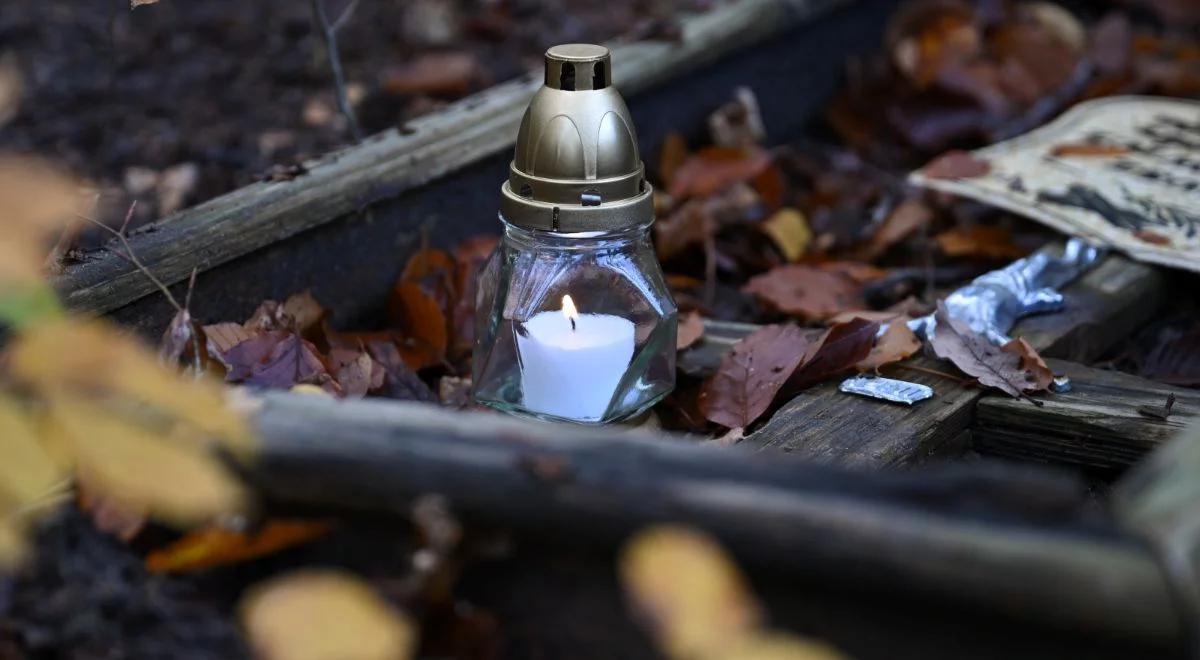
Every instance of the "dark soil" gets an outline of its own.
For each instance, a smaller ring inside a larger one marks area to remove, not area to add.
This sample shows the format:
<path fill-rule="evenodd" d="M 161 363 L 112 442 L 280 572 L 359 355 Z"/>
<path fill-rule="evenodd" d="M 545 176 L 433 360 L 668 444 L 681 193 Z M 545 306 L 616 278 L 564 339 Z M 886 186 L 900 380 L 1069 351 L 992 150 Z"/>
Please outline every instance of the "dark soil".
<path fill-rule="evenodd" d="M 129 0 L 6 0 L 0 10 L 0 53 L 14 53 L 26 83 L 18 117 L 0 130 L 0 150 L 28 151 L 54 157 L 96 182 L 104 192 L 100 214 L 109 221 L 120 217 L 133 197 L 139 199 L 139 221 L 202 201 L 258 179 L 274 165 L 285 165 L 335 149 L 350 140 L 345 121 L 337 112 L 329 63 L 322 39 L 314 31 L 310 2 L 298 0 L 257 0 L 253 2 L 190 2 L 167 0 L 130 11 Z M 600 3 L 583 0 L 366 0 L 359 3 L 339 34 L 341 56 L 365 133 L 383 130 L 464 94 L 540 66 L 540 55 L 551 44 L 575 41 L 602 41 L 622 35 L 670 37 L 672 14 L 679 9 L 701 9 L 709 0 L 610 0 Z M 429 52 L 472 57 L 478 68 L 462 86 L 434 96 L 388 92 L 388 77 Z M 183 164 L 175 183 L 155 185 L 154 175 Z M 162 200 L 162 185 L 179 187 L 182 200 Z M 344 0 L 324 0 L 331 18 L 341 14 Z"/>

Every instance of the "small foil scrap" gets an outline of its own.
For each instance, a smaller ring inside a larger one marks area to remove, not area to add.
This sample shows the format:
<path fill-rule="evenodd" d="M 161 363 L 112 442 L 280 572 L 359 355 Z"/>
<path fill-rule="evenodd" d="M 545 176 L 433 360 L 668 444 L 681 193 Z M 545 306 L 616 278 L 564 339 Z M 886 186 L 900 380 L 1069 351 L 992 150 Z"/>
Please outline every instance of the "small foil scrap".
<path fill-rule="evenodd" d="M 910 405 L 932 397 L 934 393 L 932 388 L 921 384 L 881 377 L 874 377 L 861 375 L 844 380 L 839 387 L 840 392 L 859 395 L 882 400 Z"/>

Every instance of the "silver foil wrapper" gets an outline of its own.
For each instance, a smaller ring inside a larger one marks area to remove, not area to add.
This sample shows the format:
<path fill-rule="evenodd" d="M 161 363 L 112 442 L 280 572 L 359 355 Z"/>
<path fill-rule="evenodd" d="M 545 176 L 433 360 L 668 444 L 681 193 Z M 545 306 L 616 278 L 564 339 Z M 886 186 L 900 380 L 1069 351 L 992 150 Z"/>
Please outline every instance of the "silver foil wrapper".
<path fill-rule="evenodd" d="M 1032 314 L 1056 311 L 1063 307 L 1064 299 L 1059 289 L 1095 265 L 1104 251 L 1079 239 L 1071 239 L 1066 245 L 1062 255 L 1057 257 L 1044 253 L 1017 260 L 1005 268 L 987 273 L 949 295 L 943 302 L 948 314 L 967 323 L 973 330 L 984 335 L 995 344 L 1003 344 L 1009 341 L 1008 333 L 1019 318 Z M 930 338 L 937 329 L 933 314 L 909 321 L 909 327 L 920 336 Z"/>
<path fill-rule="evenodd" d="M 859 375 L 843 381 L 839 387 L 840 392 L 859 395 L 892 402 L 910 405 L 932 397 L 934 393 L 932 388 L 921 384 L 881 377 L 875 377 Z"/>

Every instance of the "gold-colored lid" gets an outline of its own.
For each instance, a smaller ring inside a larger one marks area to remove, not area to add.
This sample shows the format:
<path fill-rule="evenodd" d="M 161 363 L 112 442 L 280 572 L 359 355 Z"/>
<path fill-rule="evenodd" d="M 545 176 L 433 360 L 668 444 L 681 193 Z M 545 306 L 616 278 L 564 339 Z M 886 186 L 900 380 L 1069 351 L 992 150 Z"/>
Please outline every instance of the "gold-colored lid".
<path fill-rule="evenodd" d="M 531 101 L 522 120 L 508 180 L 502 187 L 501 212 L 509 223 L 529 229 L 563 232 L 612 231 L 648 223 L 653 219 L 652 189 L 645 181 L 633 123 L 625 103 L 611 83 L 611 52 L 601 45 L 569 44 L 552 47 L 546 53 L 545 83 Z"/>

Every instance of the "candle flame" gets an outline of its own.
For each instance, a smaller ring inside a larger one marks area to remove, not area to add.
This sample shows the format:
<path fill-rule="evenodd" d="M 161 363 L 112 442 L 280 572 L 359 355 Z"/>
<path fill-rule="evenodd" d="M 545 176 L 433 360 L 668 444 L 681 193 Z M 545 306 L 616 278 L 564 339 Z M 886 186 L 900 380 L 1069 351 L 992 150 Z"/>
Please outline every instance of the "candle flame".
<path fill-rule="evenodd" d="M 578 317 L 578 312 L 574 303 L 570 295 L 563 295 L 562 304 L 562 311 L 564 315 L 569 321 L 573 330 L 575 330 Z"/>

